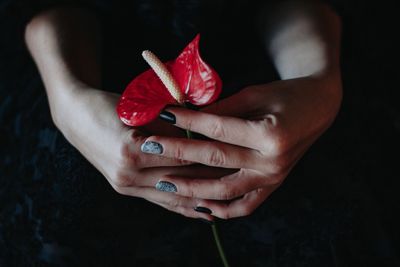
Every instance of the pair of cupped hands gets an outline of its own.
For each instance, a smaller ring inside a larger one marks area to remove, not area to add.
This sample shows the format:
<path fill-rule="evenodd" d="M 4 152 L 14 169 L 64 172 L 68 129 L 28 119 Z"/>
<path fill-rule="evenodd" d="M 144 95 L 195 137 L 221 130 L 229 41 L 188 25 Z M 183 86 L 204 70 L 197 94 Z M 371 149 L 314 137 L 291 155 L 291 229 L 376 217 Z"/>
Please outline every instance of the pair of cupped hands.
<path fill-rule="evenodd" d="M 280 186 L 292 168 L 310 146 L 330 125 L 336 116 L 341 102 L 341 90 L 340 83 L 329 75 L 317 75 L 285 80 L 281 80 L 266 84 L 250 86 L 229 97 L 196 111 L 178 107 L 167 107 L 162 113 L 159 119 L 143 127 L 134 128 L 125 126 L 119 119 L 115 109 L 120 96 L 100 90 L 77 85 L 68 107 L 59 110 L 60 116 L 66 116 L 70 119 L 57 124 L 68 140 L 102 173 L 114 189 L 120 194 L 142 198 L 185 216 L 213 221 L 216 217 L 225 219 L 249 215 L 275 190 Z M 184 129 L 206 137 L 199 139 L 187 139 Z"/>

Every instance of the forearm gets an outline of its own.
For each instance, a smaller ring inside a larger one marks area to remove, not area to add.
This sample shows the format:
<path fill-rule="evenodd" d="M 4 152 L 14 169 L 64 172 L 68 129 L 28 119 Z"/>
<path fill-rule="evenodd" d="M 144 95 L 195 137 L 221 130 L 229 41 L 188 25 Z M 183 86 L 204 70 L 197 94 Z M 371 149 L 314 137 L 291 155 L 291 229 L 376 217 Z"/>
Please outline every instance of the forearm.
<path fill-rule="evenodd" d="M 277 70 L 282 79 L 288 79 L 309 76 L 328 75 L 340 77 L 339 65 L 340 45 L 340 18 L 327 6 L 314 1 L 287 1 L 277 5 L 272 9 L 264 11 L 264 17 L 260 18 L 263 28 L 263 35 L 268 53 L 270 54 Z"/>
<path fill-rule="evenodd" d="M 74 95 L 78 88 L 86 87 L 96 87 L 100 86 L 101 77 L 100 70 L 100 53 L 99 40 L 100 36 L 98 23 L 94 15 L 82 9 L 76 8 L 61 8 L 47 11 L 38 15 L 30 21 L 26 28 L 25 37 L 27 46 L 37 66 L 45 86 L 48 96 L 53 118 L 57 122 L 57 118 L 54 114 L 58 108 L 67 105 L 76 98 Z"/>

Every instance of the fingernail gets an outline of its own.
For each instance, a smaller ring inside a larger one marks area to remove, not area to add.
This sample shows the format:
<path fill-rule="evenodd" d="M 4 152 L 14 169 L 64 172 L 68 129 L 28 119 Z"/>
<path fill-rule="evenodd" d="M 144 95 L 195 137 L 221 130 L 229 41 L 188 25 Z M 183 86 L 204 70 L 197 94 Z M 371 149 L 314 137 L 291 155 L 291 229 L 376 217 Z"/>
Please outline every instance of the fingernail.
<path fill-rule="evenodd" d="M 211 210 L 205 207 L 203 207 L 197 206 L 199 207 L 195 207 L 194 210 L 198 212 L 210 214 L 213 212 Z"/>
<path fill-rule="evenodd" d="M 176 123 L 176 119 L 175 115 L 170 112 L 166 111 L 162 111 L 159 115 L 160 119 L 161 119 L 169 123 L 174 124 Z"/>
<path fill-rule="evenodd" d="M 177 192 L 177 187 L 172 183 L 164 181 L 159 181 L 155 186 L 156 189 L 160 191 L 167 192 Z"/>
<path fill-rule="evenodd" d="M 198 220 L 205 223 L 209 225 L 213 225 L 214 223 L 215 222 L 202 218 L 198 218 Z"/>
<path fill-rule="evenodd" d="M 156 154 L 162 154 L 163 150 L 163 148 L 161 144 L 153 141 L 147 141 L 141 145 L 141 151 L 145 153 Z"/>

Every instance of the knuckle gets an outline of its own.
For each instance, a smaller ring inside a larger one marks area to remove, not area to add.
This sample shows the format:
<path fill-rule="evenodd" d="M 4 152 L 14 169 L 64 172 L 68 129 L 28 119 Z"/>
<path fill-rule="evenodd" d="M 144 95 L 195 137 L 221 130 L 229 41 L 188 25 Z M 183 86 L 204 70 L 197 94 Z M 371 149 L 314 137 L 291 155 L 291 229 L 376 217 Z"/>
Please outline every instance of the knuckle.
<path fill-rule="evenodd" d="M 138 137 L 138 132 L 132 129 L 128 130 L 123 134 L 121 141 L 122 139 L 122 147 L 124 151 L 126 150 L 130 150 L 132 143 L 133 145 L 137 145 L 136 143 L 139 141 L 137 137 Z"/>
<path fill-rule="evenodd" d="M 278 118 L 276 114 L 275 114 L 269 113 L 271 114 L 267 114 L 265 118 L 265 122 L 266 122 L 268 127 L 271 128 L 276 128 L 278 124 Z"/>
<path fill-rule="evenodd" d="M 210 126 L 210 132 L 212 137 L 216 139 L 220 139 L 224 138 L 225 134 L 224 128 L 222 123 L 221 119 L 215 119 L 211 125 Z"/>
<path fill-rule="evenodd" d="M 287 150 L 288 144 L 287 140 L 284 135 L 280 134 L 275 134 L 269 137 L 268 147 L 267 149 L 269 154 L 274 156 L 277 157 L 283 155 Z"/>
<path fill-rule="evenodd" d="M 174 158 L 179 160 L 182 161 L 183 161 L 184 154 L 183 150 L 181 146 L 177 145 L 176 147 L 175 145 L 174 154 Z"/>
<path fill-rule="evenodd" d="M 209 155 L 207 160 L 206 161 L 209 165 L 214 166 L 223 166 L 225 163 L 225 156 L 224 152 L 219 149 L 210 149 L 207 151 L 211 151 Z"/>
<path fill-rule="evenodd" d="M 141 157 L 136 153 L 125 153 L 120 159 L 118 165 L 120 169 L 125 169 L 127 168 L 135 170 L 139 169 L 139 167 L 141 163 Z"/>
<path fill-rule="evenodd" d="M 277 117 L 274 115 L 268 115 L 272 118 L 267 118 L 259 125 L 260 133 L 262 150 L 270 155 L 276 156 L 280 155 L 284 153 L 288 150 L 290 137 L 288 132 L 282 129 L 281 125 L 279 125 Z"/>
<path fill-rule="evenodd" d="M 237 195 L 236 190 L 228 185 L 229 184 L 224 183 L 219 187 L 221 187 L 219 193 L 219 199 L 224 200 L 229 200 L 235 198 Z"/>
<path fill-rule="evenodd" d="M 127 159 L 129 163 L 129 165 L 131 168 L 138 169 L 139 165 L 140 167 L 141 161 L 141 157 L 136 153 L 130 153 L 128 158 Z"/>
<path fill-rule="evenodd" d="M 179 208 L 180 208 L 181 204 L 180 206 L 180 201 L 176 198 L 171 199 L 168 203 L 168 205 L 176 210 Z"/>
<path fill-rule="evenodd" d="M 199 185 L 199 183 L 195 181 L 191 181 L 193 182 L 187 184 L 183 183 L 180 187 L 181 192 L 183 191 L 186 197 L 193 198 L 194 198 L 196 194 L 195 192 L 195 188 L 199 188 L 198 183 Z"/>
<path fill-rule="evenodd" d="M 233 199 L 235 196 L 235 194 L 232 189 L 230 190 L 228 190 L 225 194 L 225 198 L 223 199 L 228 200 Z"/>
<path fill-rule="evenodd" d="M 291 162 L 287 154 L 283 154 L 283 155 L 277 157 L 270 162 L 270 164 L 265 164 L 265 166 L 264 168 L 266 172 L 271 174 L 274 176 L 281 176 L 289 172 L 291 166 Z"/>
<path fill-rule="evenodd" d="M 131 145 L 127 143 L 124 143 L 121 149 L 121 152 L 117 160 L 117 164 L 120 170 L 121 169 L 129 168 L 132 169 L 138 169 L 138 165 L 139 167 L 141 163 L 141 158 L 139 154 L 132 151 L 131 150 Z"/>
<path fill-rule="evenodd" d="M 135 180 L 137 180 L 133 178 L 135 177 L 125 174 L 116 174 L 111 180 L 112 184 L 116 186 L 117 187 L 124 187 L 131 186 L 135 184 Z"/>

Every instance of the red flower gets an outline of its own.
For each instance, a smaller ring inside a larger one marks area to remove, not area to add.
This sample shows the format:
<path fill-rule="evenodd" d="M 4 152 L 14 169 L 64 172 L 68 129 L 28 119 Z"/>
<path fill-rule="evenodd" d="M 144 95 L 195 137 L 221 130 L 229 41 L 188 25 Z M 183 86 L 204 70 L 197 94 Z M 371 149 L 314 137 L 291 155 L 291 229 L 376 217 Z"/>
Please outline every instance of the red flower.
<path fill-rule="evenodd" d="M 183 96 L 183 102 L 189 102 L 195 105 L 206 105 L 211 103 L 217 99 L 221 91 L 222 83 L 220 78 L 216 71 L 214 70 L 201 59 L 199 52 L 199 41 L 200 37 L 198 34 L 192 42 L 187 45 L 186 47 L 176 59 L 165 63 L 166 67 L 172 76 L 179 88 Z M 117 107 L 117 111 L 120 118 L 125 124 L 132 126 L 140 126 L 146 124 L 155 119 L 166 105 L 177 105 L 181 104 L 174 98 L 152 68 L 141 74 L 131 81 L 122 95 Z"/>

